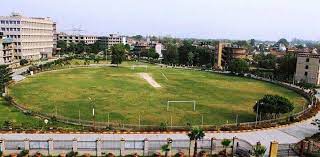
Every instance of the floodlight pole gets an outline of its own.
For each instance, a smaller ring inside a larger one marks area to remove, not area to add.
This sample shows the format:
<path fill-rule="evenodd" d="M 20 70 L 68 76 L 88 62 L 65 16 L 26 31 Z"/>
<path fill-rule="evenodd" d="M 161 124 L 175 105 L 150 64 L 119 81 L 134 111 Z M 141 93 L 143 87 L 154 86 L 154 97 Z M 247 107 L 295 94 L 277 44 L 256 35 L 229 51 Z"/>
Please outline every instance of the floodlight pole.
<path fill-rule="evenodd" d="M 81 124 L 80 120 L 81 122 L 81 115 L 80 117 L 81 113 L 80 108 L 80 103 L 78 106 L 78 112 L 79 120 L 79 124 Z"/>
<path fill-rule="evenodd" d="M 108 119 L 108 127 L 110 127 L 110 113 L 108 111 L 108 117 L 107 115 Z"/>
<path fill-rule="evenodd" d="M 141 115 L 139 113 L 139 130 L 141 126 Z"/>
<path fill-rule="evenodd" d="M 255 128 L 257 125 L 258 117 L 259 111 L 259 107 L 260 103 L 257 103 L 257 107 L 256 116 Z"/>
<path fill-rule="evenodd" d="M 202 114 L 202 120 L 201 118 L 202 126 L 203 128 L 204 120 L 204 116 Z"/>
<path fill-rule="evenodd" d="M 238 113 L 236 116 L 236 124 L 238 124 Z"/>
<path fill-rule="evenodd" d="M 95 130 L 95 107 L 93 103 L 92 107 L 93 119 L 93 127 Z"/>
<path fill-rule="evenodd" d="M 172 120 L 172 115 L 171 115 L 170 119 L 171 129 L 173 124 L 171 123 L 173 123 Z"/>
<path fill-rule="evenodd" d="M 57 106 L 55 104 L 55 114 L 57 118 Z"/>
<path fill-rule="evenodd" d="M 93 129 L 95 129 L 95 106 L 92 98 L 91 97 L 87 98 L 91 101 L 92 105 L 92 111 L 93 125 Z"/>

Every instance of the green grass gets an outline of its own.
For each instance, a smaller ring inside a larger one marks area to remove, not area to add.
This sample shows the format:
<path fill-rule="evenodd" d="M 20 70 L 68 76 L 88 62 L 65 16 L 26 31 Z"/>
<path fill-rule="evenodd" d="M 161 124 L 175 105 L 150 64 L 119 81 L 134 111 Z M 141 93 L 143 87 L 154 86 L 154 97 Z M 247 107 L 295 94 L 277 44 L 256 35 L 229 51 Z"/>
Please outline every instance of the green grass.
<path fill-rule="evenodd" d="M 9 121 L 13 123 L 15 124 L 13 125 L 20 126 L 24 125 L 31 126 L 37 126 L 38 120 L 36 119 L 31 118 L 25 115 L 19 111 L 15 108 L 9 105 L 1 98 L 0 99 L 0 126 L 2 126 L 3 125 L 5 121 Z"/>
<path fill-rule="evenodd" d="M 107 121 L 107 115 L 110 113 L 111 122 L 117 122 L 134 124 L 138 124 L 139 115 L 141 115 L 141 124 L 153 124 L 158 125 L 162 122 L 166 122 L 170 124 L 171 115 L 173 119 L 173 125 L 184 125 L 188 123 L 195 124 L 201 124 L 201 117 L 204 116 L 204 124 L 216 124 L 216 125 L 235 122 L 236 115 L 239 114 L 239 122 L 254 121 L 255 117 L 252 108 L 255 102 L 266 94 L 278 94 L 287 98 L 295 104 L 295 112 L 299 111 L 306 102 L 304 98 L 294 92 L 270 83 L 239 77 L 235 77 L 198 71 L 188 70 L 169 69 L 149 66 L 147 71 L 145 68 L 137 68 L 133 71 L 128 67 L 113 67 L 85 68 L 67 69 L 58 71 L 46 72 L 31 76 L 25 80 L 10 87 L 10 95 L 14 97 L 16 101 L 32 110 L 54 115 L 57 107 L 58 114 L 68 117 L 78 119 L 78 110 L 80 109 L 81 115 L 81 119 L 91 120 L 92 106 L 88 97 L 95 98 L 96 117 L 97 121 Z M 139 77 L 138 72 L 148 72 L 163 88 L 156 89 L 151 86 L 144 80 Z M 192 109 L 192 105 L 187 103 L 175 104 L 171 106 L 169 112 L 166 111 L 166 104 L 168 100 L 196 100 L 197 104 L 196 113 Z M 136 63 L 124 63 L 128 66 Z M 0 114 L 7 112 L 0 110 Z M 166 80 L 162 73 L 169 79 Z"/>

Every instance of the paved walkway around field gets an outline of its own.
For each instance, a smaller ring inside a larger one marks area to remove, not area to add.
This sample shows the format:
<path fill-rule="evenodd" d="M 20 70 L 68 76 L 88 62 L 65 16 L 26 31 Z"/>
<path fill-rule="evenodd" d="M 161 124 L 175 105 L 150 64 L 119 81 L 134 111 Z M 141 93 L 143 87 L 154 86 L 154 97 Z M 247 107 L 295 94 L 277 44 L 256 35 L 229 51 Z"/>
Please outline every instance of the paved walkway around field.
<path fill-rule="evenodd" d="M 230 139 L 234 137 L 245 140 L 254 145 L 259 141 L 269 149 L 270 141 L 276 141 L 280 144 L 289 144 L 296 143 L 300 141 L 306 137 L 308 137 L 318 132 L 318 127 L 311 124 L 312 120 L 316 118 L 320 118 L 320 112 L 315 117 L 305 121 L 287 126 L 287 127 L 256 131 L 239 133 L 206 133 L 205 139 L 215 138 L 219 139 L 228 138 Z M 146 138 L 153 140 L 164 140 L 168 138 L 175 139 L 189 139 L 185 133 L 169 134 L 22 134 L 24 133 L 19 134 L 17 133 L 11 134 L 7 134 L 0 134 L 0 139 L 15 140 L 19 140 L 27 138 L 33 140 L 46 140 L 50 138 L 57 140 L 71 140 L 75 138 L 79 140 L 88 141 L 94 141 L 98 138 L 104 140 L 119 140 L 123 138 L 127 140 L 142 140 Z"/>
<path fill-rule="evenodd" d="M 29 69 L 29 67 L 32 65 L 29 65 L 15 69 L 12 70 L 13 74 L 12 72 L 12 79 L 17 82 L 25 79 L 26 77 L 21 74 L 25 72 Z M 52 62 L 58 59 L 50 59 L 46 61 L 40 61 L 37 63 L 35 64 L 39 65 L 44 64 L 48 62 Z"/>

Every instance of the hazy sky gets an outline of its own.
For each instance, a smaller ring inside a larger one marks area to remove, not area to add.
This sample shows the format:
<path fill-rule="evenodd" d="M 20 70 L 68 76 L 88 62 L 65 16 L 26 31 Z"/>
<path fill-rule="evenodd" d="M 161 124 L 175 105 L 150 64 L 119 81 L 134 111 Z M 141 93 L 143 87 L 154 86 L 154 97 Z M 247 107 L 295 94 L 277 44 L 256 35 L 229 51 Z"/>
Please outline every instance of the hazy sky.
<path fill-rule="evenodd" d="M 221 38 L 240 39 L 249 39 L 251 38 L 269 40 L 277 40 L 282 37 L 290 39 L 295 37 L 305 39 L 320 40 L 320 0 L 1 0 L 0 15 L 8 15 L 13 11 L 19 12 L 27 16 L 35 16 L 50 17 L 57 22 L 58 30 L 64 31 L 81 26 L 82 29 L 86 30 L 85 34 L 97 34 L 118 33 L 129 35 L 135 34 L 150 35 L 170 35 L 176 37 L 191 37 L 217 39 Z"/>

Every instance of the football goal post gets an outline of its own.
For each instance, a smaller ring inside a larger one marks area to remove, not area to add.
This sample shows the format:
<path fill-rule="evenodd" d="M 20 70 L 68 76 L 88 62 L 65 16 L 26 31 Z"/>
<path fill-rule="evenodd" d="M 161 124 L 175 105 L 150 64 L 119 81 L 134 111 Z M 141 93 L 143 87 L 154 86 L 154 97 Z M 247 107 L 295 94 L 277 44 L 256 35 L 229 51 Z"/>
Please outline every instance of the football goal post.
<path fill-rule="evenodd" d="M 148 69 L 148 65 L 132 65 L 131 68 L 132 70 L 136 70 L 135 69 L 140 67 L 141 68 L 145 68 L 146 71 Z"/>
<path fill-rule="evenodd" d="M 193 105 L 193 111 L 196 111 L 196 101 L 192 100 L 193 101 L 167 101 L 167 111 L 169 111 L 169 108 L 171 104 L 175 104 L 180 103 L 178 104 L 184 103 L 188 103 Z"/>

